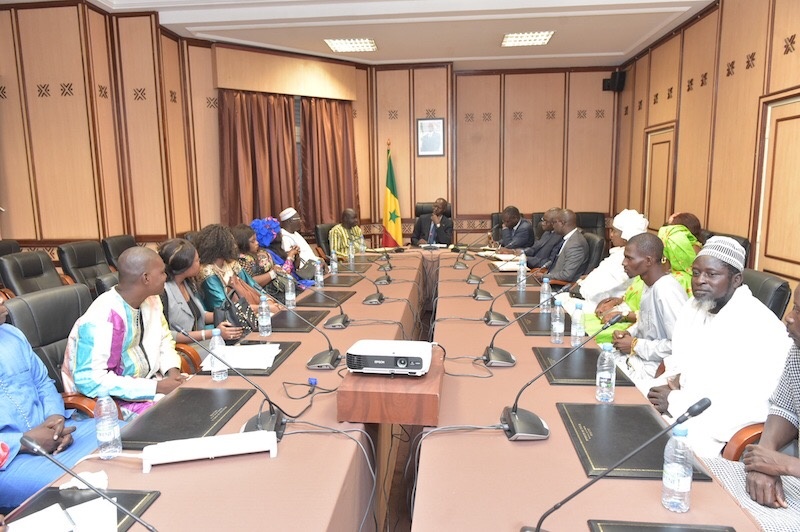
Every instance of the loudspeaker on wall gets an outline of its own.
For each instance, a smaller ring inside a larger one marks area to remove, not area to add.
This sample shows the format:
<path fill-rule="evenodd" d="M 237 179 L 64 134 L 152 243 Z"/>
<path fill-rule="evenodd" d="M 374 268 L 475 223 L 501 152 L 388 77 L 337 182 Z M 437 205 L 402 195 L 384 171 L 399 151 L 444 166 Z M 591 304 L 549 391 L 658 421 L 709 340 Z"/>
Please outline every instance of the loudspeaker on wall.
<path fill-rule="evenodd" d="M 608 91 L 619 92 L 623 91 L 626 77 L 626 72 L 622 71 L 623 72 L 612 72 L 610 78 L 603 79 L 603 86 L 602 84 L 603 91 Z"/>

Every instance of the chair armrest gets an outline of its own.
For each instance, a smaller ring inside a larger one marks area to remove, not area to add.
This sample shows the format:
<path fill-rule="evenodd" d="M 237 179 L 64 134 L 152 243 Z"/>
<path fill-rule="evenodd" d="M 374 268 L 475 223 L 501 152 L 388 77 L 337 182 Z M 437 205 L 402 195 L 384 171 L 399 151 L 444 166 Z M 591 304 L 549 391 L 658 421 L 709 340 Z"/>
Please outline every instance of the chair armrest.
<path fill-rule="evenodd" d="M 181 371 L 190 374 L 194 374 L 200 371 L 202 361 L 196 350 L 188 344 L 176 343 L 175 347 L 176 351 L 181 358 Z"/>
<path fill-rule="evenodd" d="M 71 285 L 75 284 L 75 281 L 69 276 L 65 274 L 59 274 L 63 285 Z"/>
<path fill-rule="evenodd" d="M 666 370 L 664 361 L 662 360 L 657 369 L 655 375 L 655 377 L 660 377 Z"/>
<path fill-rule="evenodd" d="M 89 417 L 94 417 L 94 408 L 97 400 L 78 393 L 69 393 L 65 392 L 61 394 L 66 408 L 69 409 L 75 409 Z"/>
<path fill-rule="evenodd" d="M 325 262 L 329 264 L 330 263 L 330 259 L 325 253 L 321 246 L 317 245 L 315 247 L 315 252 L 318 257 L 322 258 Z"/>
<path fill-rule="evenodd" d="M 3 301 L 14 298 L 16 296 L 13 291 L 7 288 L 0 288 L 0 302 Z"/>
<path fill-rule="evenodd" d="M 722 457 L 728 460 L 735 461 L 739 460 L 747 445 L 757 442 L 760 438 L 764 428 L 763 422 L 758 424 L 748 425 L 737 431 L 725 446 L 722 452 Z"/>

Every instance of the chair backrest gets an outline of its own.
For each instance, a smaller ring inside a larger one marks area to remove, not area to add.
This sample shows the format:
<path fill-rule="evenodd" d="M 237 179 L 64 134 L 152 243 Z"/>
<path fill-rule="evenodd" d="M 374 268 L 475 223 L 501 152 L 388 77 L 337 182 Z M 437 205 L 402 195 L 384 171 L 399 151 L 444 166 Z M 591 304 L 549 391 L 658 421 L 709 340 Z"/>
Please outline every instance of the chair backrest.
<path fill-rule="evenodd" d="M 431 214 L 433 211 L 434 202 L 417 202 L 415 206 L 415 217 L 419 218 L 418 217 L 424 214 Z M 452 206 L 449 202 L 444 213 L 448 218 L 452 218 Z"/>
<path fill-rule="evenodd" d="M 324 252 L 326 257 L 330 257 L 329 231 L 337 224 L 329 223 L 325 223 L 321 224 L 316 224 L 314 231 L 315 238 L 317 245 L 321 247 Z"/>
<path fill-rule="evenodd" d="M 116 269 L 118 269 L 117 259 L 121 255 L 123 251 L 136 245 L 134 237 L 130 235 L 118 235 L 105 238 L 101 241 L 107 262 Z"/>
<path fill-rule="evenodd" d="M 98 296 L 103 293 L 109 290 L 115 286 L 119 283 L 119 272 L 112 272 L 110 273 L 101 275 L 96 278 L 95 282 L 96 292 Z"/>
<path fill-rule="evenodd" d="M 41 358 L 47 368 L 49 376 L 53 379 L 59 392 L 64 392 L 61 371 L 68 336 L 74 324 L 88 309 L 92 302 L 88 288 L 82 284 L 60 286 L 27 294 L 9 300 L 5 303 L 8 310 L 8 321 L 23 332 L 37 355 Z"/>
<path fill-rule="evenodd" d="M 19 244 L 16 240 L 5 239 L 0 241 L 0 256 L 9 254 L 13 253 L 17 253 L 21 251 L 21 248 Z"/>
<path fill-rule="evenodd" d="M 767 273 L 747 268 L 744 269 L 743 276 L 743 281 L 749 288 L 755 297 L 765 304 L 780 319 L 782 319 L 789 302 L 791 295 L 791 291 L 788 282 L 777 276 Z"/>
<path fill-rule="evenodd" d="M 195 239 L 199 233 L 199 231 L 188 231 L 184 234 L 183 238 L 187 240 L 193 244 L 195 244 Z"/>
<path fill-rule="evenodd" d="M 539 240 L 541 237 L 544 231 L 541 224 L 544 214 L 543 212 L 533 212 L 531 218 L 534 232 L 535 240 Z"/>
<path fill-rule="evenodd" d="M 502 212 L 495 212 L 491 214 L 491 219 L 490 217 L 491 225 L 492 239 L 496 241 L 500 240 L 502 228 Z"/>
<path fill-rule="evenodd" d="M 584 236 L 589 244 L 589 261 L 582 275 L 587 274 L 599 265 L 605 255 L 606 239 L 591 232 L 584 232 Z"/>
<path fill-rule="evenodd" d="M 583 232 L 585 236 L 588 233 L 593 233 L 605 239 L 606 234 L 605 213 L 597 212 L 575 212 L 577 225 Z"/>
<path fill-rule="evenodd" d="M 61 278 L 48 254 L 40 250 L 8 254 L 0 257 L 0 276 L 4 285 L 18 296 L 45 289 L 62 286 Z"/>
<path fill-rule="evenodd" d="M 745 254 L 745 265 L 749 265 L 749 260 L 751 249 L 751 244 L 748 238 L 741 236 L 730 234 L 718 232 L 714 232 L 709 230 L 704 229 L 701 231 L 701 235 L 703 242 L 706 242 L 710 237 L 715 236 L 720 236 L 729 237 L 737 241 L 744 248 Z"/>
<path fill-rule="evenodd" d="M 96 241 L 81 241 L 60 245 L 57 249 L 62 269 L 77 283 L 85 284 L 96 298 L 96 286 L 95 281 L 98 276 L 111 272 L 110 268 L 100 243 Z"/>

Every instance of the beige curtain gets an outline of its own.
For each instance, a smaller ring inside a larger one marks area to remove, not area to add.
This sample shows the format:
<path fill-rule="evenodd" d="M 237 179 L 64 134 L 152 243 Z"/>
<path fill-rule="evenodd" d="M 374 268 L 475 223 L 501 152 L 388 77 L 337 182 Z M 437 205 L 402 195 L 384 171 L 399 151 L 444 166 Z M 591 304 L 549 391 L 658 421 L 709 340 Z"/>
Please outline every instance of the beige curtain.
<path fill-rule="evenodd" d="M 310 98 L 302 98 L 302 152 L 303 184 L 301 192 L 302 213 L 306 228 L 310 229 L 320 223 L 339 222 L 342 211 L 346 208 L 352 208 L 359 212 L 358 183 L 355 155 L 354 128 L 351 102 Z"/>
<path fill-rule="evenodd" d="M 297 164 L 295 136 L 294 98 L 290 96 L 229 90 L 220 90 L 221 196 L 221 220 L 223 224 L 232 225 L 268 216 L 276 216 L 284 207 L 296 204 L 297 196 Z"/>

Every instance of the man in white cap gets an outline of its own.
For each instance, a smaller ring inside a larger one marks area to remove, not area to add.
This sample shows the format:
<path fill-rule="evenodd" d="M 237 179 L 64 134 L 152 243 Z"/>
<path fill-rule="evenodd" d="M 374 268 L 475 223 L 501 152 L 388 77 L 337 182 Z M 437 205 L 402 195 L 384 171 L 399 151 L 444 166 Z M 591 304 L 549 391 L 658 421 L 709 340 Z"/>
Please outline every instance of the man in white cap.
<path fill-rule="evenodd" d="M 293 247 L 299 248 L 299 256 L 303 262 L 316 260 L 318 257 L 302 235 L 300 233 L 302 219 L 296 210 L 292 207 L 288 207 L 279 213 L 279 218 L 281 222 L 282 246 L 285 251 L 289 251 Z"/>
<path fill-rule="evenodd" d="M 791 342 L 781 321 L 743 285 L 745 251 L 738 242 L 728 237 L 711 237 L 698 254 L 692 266 L 692 288 L 694 296 L 681 309 L 673 331 L 672 356 L 666 359 L 668 384 L 651 388 L 648 398 L 658 411 L 676 417 L 701 398 L 708 397 L 712 405 L 700 416 L 687 422 L 689 441 L 696 454 L 706 457 L 717 456 L 736 431 L 747 425 L 764 422 L 768 414 L 769 398 L 780 378 Z"/>

